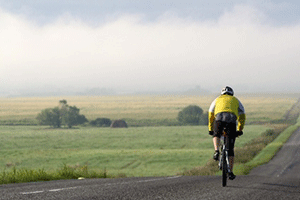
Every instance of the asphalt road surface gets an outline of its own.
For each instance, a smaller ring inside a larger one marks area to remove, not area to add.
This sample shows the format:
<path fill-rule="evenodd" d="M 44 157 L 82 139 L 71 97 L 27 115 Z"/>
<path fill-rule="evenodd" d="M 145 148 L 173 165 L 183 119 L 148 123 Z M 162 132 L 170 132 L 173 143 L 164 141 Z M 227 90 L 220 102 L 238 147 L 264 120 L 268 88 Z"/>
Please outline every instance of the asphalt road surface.
<path fill-rule="evenodd" d="M 272 200 L 283 199 L 300 200 L 300 129 L 298 129 L 289 140 L 271 161 L 267 164 L 254 169 L 248 176 L 239 176 L 233 181 L 228 180 L 228 187 L 221 187 L 221 176 L 195 176 L 189 177 L 185 176 L 163 177 L 132 178 L 116 179 L 92 179 L 76 180 L 56 181 L 19 184 L 0 185 L 0 199 L 38 199 L 42 200 L 51 199 L 91 200 L 96 199 L 111 200 L 109 199 L 140 200 L 172 199 L 179 200 L 214 199 L 251 200 L 257 199 Z"/>

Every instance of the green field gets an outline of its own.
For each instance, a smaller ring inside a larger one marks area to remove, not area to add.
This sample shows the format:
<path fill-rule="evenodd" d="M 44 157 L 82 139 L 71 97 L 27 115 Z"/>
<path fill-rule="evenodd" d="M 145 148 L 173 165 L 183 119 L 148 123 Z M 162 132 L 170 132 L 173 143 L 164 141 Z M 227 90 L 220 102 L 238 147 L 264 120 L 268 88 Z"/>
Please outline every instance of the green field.
<path fill-rule="evenodd" d="M 77 127 L 73 129 L 52 129 L 46 126 L 0 126 L 0 154 L 0 168 L 4 171 L 16 169 L 43 169 L 50 172 L 66 166 L 76 169 L 88 167 L 89 169 L 101 172 L 106 171 L 109 175 L 118 176 L 172 176 L 194 168 L 205 165 L 211 158 L 214 150 L 211 138 L 208 134 L 207 126 L 170 126 L 175 122 L 179 111 L 189 105 L 199 105 L 206 113 L 211 102 L 215 99 L 217 95 L 197 96 L 166 95 L 162 96 L 145 95 L 127 96 L 79 97 L 51 97 L 29 98 L 0 98 L 0 124 L 24 124 L 31 125 L 36 123 L 35 118 L 43 109 L 58 106 L 59 100 L 66 99 L 69 105 L 79 107 L 81 114 L 84 114 L 90 121 L 99 117 L 104 117 L 112 119 L 126 119 L 129 125 L 127 129 L 96 128 L 90 127 Z M 298 99 L 298 95 L 244 95 L 238 97 L 243 103 L 246 110 L 247 117 L 244 135 L 236 141 L 236 147 L 242 147 L 271 126 L 261 126 L 253 124 L 265 124 L 272 121 L 280 120 Z M 146 127 L 132 127 L 136 125 Z M 164 124 L 169 126 L 160 126 Z"/>
<path fill-rule="evenodd" d="M 169 176 L 177 174 L 197 166 L 203 165 L 211 158 L 213 151 L 212 138 L 208 135 L 206 126 L 161 127 L 133 128 L 124 129 L 94 128 L 86 127 L 78 129 L 48 129 L 44 127 L 26 126 L 0 126 L 1 147 L 0 154 L 1 154 L 0 165 L 3 170 L 14 166 L 18 169 L 24 168 L 29 169 L 44 169 L 47 171 L 55 170 L 66 164 L 75 168 L 81 166 L 88 165 L 89 169 L 102 171 L 106 169 L 107 173 L 113 175 L 124 174 L 127 176 Z M 252 125 L 246 127 L 244 136 L 238 139 L 236 143 L 236 147 L 240 147 L 266 130 L 268 127 Z"/>

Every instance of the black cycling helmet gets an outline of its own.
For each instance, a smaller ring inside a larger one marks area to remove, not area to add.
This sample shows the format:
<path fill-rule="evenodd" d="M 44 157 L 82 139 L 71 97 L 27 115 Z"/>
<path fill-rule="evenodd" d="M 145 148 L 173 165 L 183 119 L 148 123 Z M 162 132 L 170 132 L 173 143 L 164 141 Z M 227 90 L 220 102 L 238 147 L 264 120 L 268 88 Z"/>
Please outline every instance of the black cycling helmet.
<path fill-rule="evenodd" d="M 232 95 L 233 97 L 234 93 L 234 92 L 232 88 L 228 86 L 227 86 L 221 90 L 221 94 L 223 95 L 224 94 Z"/>

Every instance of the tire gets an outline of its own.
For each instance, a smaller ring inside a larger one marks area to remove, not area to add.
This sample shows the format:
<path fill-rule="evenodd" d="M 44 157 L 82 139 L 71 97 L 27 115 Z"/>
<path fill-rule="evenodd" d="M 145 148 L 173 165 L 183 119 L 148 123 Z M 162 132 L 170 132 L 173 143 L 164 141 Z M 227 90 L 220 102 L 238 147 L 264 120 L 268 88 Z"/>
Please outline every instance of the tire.
<path fill-rule="evenodd" d="M 226 152 L 228 149 L 229 142 L 228 137 L 225 137 L 224 140 L 225 147 L 222 152 L 222 185 L 224 188 L 227 184 L 227 177 L 228 167 L 226 157 L 228 152 Z"/>
<path fill-rule="evenodd" d="M 222 160 L 222 185 L 224 188 L 227 184 L 227 166 L 225 154 L 225 151 L 223 151 Z"/>

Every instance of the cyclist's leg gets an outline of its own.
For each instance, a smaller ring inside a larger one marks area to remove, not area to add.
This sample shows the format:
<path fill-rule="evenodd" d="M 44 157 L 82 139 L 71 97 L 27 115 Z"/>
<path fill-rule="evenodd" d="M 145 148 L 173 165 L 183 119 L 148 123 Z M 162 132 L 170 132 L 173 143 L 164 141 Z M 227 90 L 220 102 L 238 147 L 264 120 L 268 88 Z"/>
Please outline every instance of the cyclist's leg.
<path fill-rule="evenodd" d="M 234 156 L 229 156 L 229 161 L 230 171 L 233 172 L 234 158 Z"/>
<path fill-rule="evenodd" d="M 235 177 L 234 173 L 233 175 L 234 159 L 234 148 L 236 136 L 236 124 L 234 124 L 230 123 L 229 125 L 228 123 L 229 139 L 229 150 L 228 154 L 229 158 L 229 163 L 231 174 L 230 173 L 229 177 L 232 181 Z"/>
<path fill-rule="evenodd" d="M 233 172 L 234 158 L 234 156 L 229 156 L 229 163 L 230 167 L 229 178 L 230 180 L 234 180 L 236 177 L 236 176 Z"/>
<path fill-rule="evenodd" d="M 219 150 L 220 142 L 220 137 L 216 137 L 218 136 L 214 137 L 213 138 L 213 142 L 215 151 L 218 151 Z"/>
<path fill-rule="evenodd" d="M 224 126 L 223 122 L 219 121 L 215 121 L 214 124 L 214 135 L 213 140 L 214 148 L 215 152 L 213 156 L 214 160 L 216 160 L 216 162 L 219 158 L 220 153 L 219 149 L 220 145 L 220 139 Z"/>
<path fill-rule="evenodd" d="M 220 143 L 220 138 L 218 137 L 214 137 L 213 139 L 214 147 L 215 151 L 213 157 L 214 160 L 217 161 L 219 160 L 220 153 L 219 149 Z"/>
<path fill-rule="evenodd" d="M 214 124 L 214 131 L 213 140 L 214 148 L 215 150 L 219 150 L 220 140 L 220 138 L 222 134 L 224 127 L 224 122 L 220 121 L 215 121 Z"/>
<path fill-rule="evenodd" d="M 234 149 L 235 141 L 235 137 L 230 137 L 229 140 L 229 149 L 228 153 L 229 159 L 229 163 L 231 172 L 233 172 L 234 160 Z"/>

